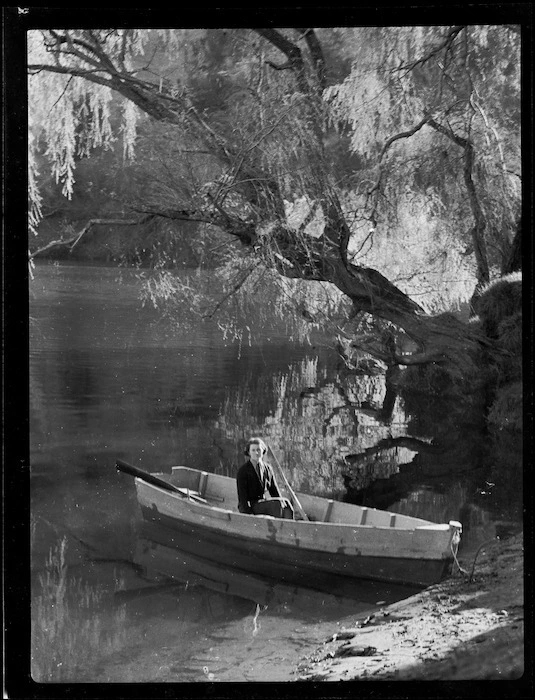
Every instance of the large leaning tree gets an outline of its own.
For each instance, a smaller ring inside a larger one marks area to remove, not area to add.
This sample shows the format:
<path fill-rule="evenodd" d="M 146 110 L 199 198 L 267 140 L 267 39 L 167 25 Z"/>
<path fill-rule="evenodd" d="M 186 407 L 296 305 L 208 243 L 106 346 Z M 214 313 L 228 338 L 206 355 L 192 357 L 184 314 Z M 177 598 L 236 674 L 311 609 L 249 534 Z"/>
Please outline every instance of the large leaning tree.
<path fill-rule="evenodd" d="M 417 218 L 434 240 L 427 257 L 414 257 L 422 264 L 438 264 L 455 250 L 460 268 L 471 270 L 474 295 L 498 273 L 505 270 L 520 235 L 519 33 L 515 25 L 398 28 L 177 30 L 37 30 L 29 33 L 30 225 L 36 229 L 42 212 L 38 180 L 48 161 L 67 198 L 74 192 L 76 163 L 97 151 L 122 148 L 124 170 L 132 174 L 128 192 L 110 215 L 92 218 L 79 230 L 39 248 L 33 241 L 32 259 L 52 246 L 73 245 L 101 224 L 151 226 L 156 222 L 195 222 L 192 235 L 213 243 L 207 232 L 217 231 L 221 257 L 237 274 L 220 306 L 254 279 L 257 285 L 269 277 L 290 285 L 295 281 L 308 283 L 310 289 L 334 290 L 340 302 L 330 319 L 346 352 L 366 342 L 357 334 L 363 315 L 404 333 L 416 344 L 413 354 L 400 354 L 393 343 L 376 338 L 364 348 L 389 364 L 454 363 L 469 369 L 485 341 L 475 324 L 462 323 L 450 314 L 432 313 L 407 293 L 407 287 L 390 280 L 369 251 L 380 243 L 394 258 L 414 232 L 408 229 Z M 296 312 L 317 322 L 315 310 L 306 307 L 306 292 Z M 163 241 L 155 227 L 155 248 Z"/>

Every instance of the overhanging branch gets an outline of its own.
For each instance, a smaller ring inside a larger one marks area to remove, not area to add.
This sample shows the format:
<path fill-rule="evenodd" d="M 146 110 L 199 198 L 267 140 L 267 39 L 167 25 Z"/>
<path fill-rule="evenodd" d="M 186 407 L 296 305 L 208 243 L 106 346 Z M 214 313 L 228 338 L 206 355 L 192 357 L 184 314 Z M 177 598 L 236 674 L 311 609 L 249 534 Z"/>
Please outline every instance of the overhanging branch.
<path fill-rule="evenodd" d="M 100 225 L 119 226 L 135 226 L 144 224 L 153 218 L 153 215 L 147 215 L 137 219 L 92 219 L 77 233 L 69 237 L 52 241 L 40 248 L 28 254 L 30 260 L 40 255 L 53 248 L 60 247 L 70 247 L 71 251 L 79 242 L 86 235 L 96 226 Z"/>

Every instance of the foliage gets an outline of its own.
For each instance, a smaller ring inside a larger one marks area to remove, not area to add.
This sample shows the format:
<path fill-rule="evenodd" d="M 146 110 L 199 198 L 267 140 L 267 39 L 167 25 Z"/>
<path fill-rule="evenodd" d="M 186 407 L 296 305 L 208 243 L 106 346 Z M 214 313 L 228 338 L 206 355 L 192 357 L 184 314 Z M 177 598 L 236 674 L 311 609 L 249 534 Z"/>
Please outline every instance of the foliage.
<path fill-rule="evenodd" d="M 514 27 L 501 26 L 453 27 L 366 28 L 366 37 L 350 75 L 342 82 L 327 89 L 325 95 L 333 110 L 332 118 L 340 129 L 349 129 L 352 150 L 366 159 L 369 171 L 358 174 L 353 188 L 361 194 L 368 217 L 376 222 L 383 236 L 388 237 L 389 230 L 408 230 L 401 223 L 403 212 L 410 208 L 425 218 L 436 221 L 435 242 L 440 242 L 443 236 L 455 238 L 460 246 L 469 244 L 471 203 L 463 184 L 462 140 L 473 144 L 476 162 L 471 174 L 475 182 L 476 195 L 486 223 L 486 235 L 491 265 L 498 266 L 505 252 L 503 240 L 511 240 L 519 214 L 520 200 L 520 138 L 519 44 Z"/>
<path fill-rule="evenodd" d="M 498 338 L 500 347 L 507 351 L 514 357 L 521 359 L 522 355 L 523 330 L 522 315 L 522 310 L 517 312 L 503 319 L 498 326 Z"/>
<path fill-rule="evenodd" d="M 38 70 L 31 72 L 28 83 L 29 113 L 29 129 L 36 146 L 42 139 L 46 144 L 46 153 L 56 181 L 62 183 L 64 196 L 72 197 L 75 180 L 76 157 L 87 157 L 93 149 L 100 147 L 111 148 L 116 138 L 113 126 L 117 126 L 117 112 L 112 116 L 113 89 L 109 85 L 97 80 L 92 83 L 90 91 L 83 75 L 78 72 L 80 52 L 73 47 L 71 51 L 63 52 L 61 62 L 54 49 L 54 40 L 57 35 L 54 31 L 44 32 L 35 30 L 28 32 L 28 50 L 29 62 L 38 65 L 51 63 L 58 69 L 62 64 L 66 70 Z M 104 32 L 106 46 L 113 56 L 121 56 L 126 69 L 133 70 L 137 51 L 143 52 L 145 44 L 150 38 L 146 31 Z M 125 153 L 131 153 L 135 137 L 135 109 L 125 102 L 119 127 Z M 35 156 L 35 151 L 30 147 L 30 163 Z M 75 32 L 76 37 L 82 37 L 83 32 Z"/>
<path fill-rule="evenodd" d="M 188 275 L 165 269 L 144 274 L 145 280 L 142 303 L 150 304 L 172 318 L 176 316 L 175 311 L 180 310 L 180 324 L 195 324 L 215 317 L 226 338 L 249 343 L 253 334 L 249 324 L 252 318 L 265 334 L 269 333 L 273 319 L 280 319 L 285 323 L 288 340 L 309 341 L 315 330 L 335 329 L 337 322 L 341 323 L 347 315 L 347 301 L 339 291 L 321 282 L 311 283 L 282 277 L 248 256 L 238 255 L 230 256 L 226 250 L 227 260 L 205 274 L 201 269 Z"/>
<path fill-rule="evenodd" d="M 523 386 L 521 381 L 508 383 L 499 388 L 495 399 L 488 414 L 488 421 L 491 427 L 495 429 L 521 433 L 523 425 L 523 413 L 522 406 Z"/>
<path fill-rule="evenodd" d="M 368 221 L 355 222 L 353 236 L 349 249 L 350 257 L 377 269 L 387 270 L 389 277 L 396 285 L 417 302 L 429 313 L 439 313 L 447 310 L 458 309 L 461 303 L 470 301 L 476 280 L 471 260 L 466 254 L 464 241 L 445 219 L 444 209 L 437 197 L 433 198 L 418 192 L 406 192 L 404 197 L 392 192 L 393 200 L 397 202 L 395 231 L 380 226 L 371 228 Z M 365 208 L 364 196 L 351 193 L 342 200 L 347 208 L 349 218 L 352 213 Z"/>
<path fill-rule="evenodd" d="M 481 319 L 483 326 L 488 337 L 496 337 L 499 332 L 499 325 L 510 317 L 522 312 L 522 272 L 515 272 L 493 281 L 483 289 L 475 305 L 475 311 Z"/>
<path fill-rule="evenodd" d="M 42 216 L 42 197 L 38 187 L 39 171 L 35 159 L 32 158 L 29 163 L 28 172 L 28 222 L 29 230 L 32 234 L 37 235 L 37 228 Z M 33 135 L 30 130 L 28 139 L 30 145 L 29 149 L 30 153 L 35 152 L 32 145 Z"/>

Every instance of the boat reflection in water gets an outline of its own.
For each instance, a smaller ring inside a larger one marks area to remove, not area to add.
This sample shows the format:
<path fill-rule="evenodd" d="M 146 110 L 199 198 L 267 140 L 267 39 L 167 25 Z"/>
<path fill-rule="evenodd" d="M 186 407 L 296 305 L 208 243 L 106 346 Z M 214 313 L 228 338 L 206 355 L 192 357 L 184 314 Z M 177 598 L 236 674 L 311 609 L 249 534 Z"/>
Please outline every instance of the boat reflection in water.
<path fill-rule="evenodd" d="M 397 601 L 412 595 L 417 589 L 400 585 L 350 579 L 343 576 L 313 573 L 281 566 L 250 557 L 248 561 L 242 560 L 236 565 L 235 557 L 223 547 L 210 547 L 191 535 L 181 534 L 156 524 L 144 522 L 139 529 L 134 562 L 143 568 L 148 578 L 159 578 L 163 576 L 185 584 L 189 591 L 192 586 L 199 586 L 224 595 L 252 601 L 273 612 L 284 613 L 290 604 L 294 615 L 299 612 L 310 621 L 324 621 L 358 613 Z"/>

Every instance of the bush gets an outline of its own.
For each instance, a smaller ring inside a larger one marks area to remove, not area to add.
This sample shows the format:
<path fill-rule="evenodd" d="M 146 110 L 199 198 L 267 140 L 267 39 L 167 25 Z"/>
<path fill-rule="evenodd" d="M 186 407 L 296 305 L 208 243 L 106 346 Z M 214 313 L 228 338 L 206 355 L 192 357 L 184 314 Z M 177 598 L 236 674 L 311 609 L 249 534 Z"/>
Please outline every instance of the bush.
<path fill-rule="evenodd" d="M 481 319 L 486 335 L 493 338 L 498 338 L 498 326 L 509 317 L 522 312 L 522 272 L 516 272 L 504 276 L 492 282 L 483 289 L 479 298 L 474 301 L 474 310 Z"/>
<path fill-rule="evenodd" d="M 522 312 L 520 311 L 502 320 L 498 325 L 497 331 L 498 333 L 498 340 L 500 347 L 509 352 L 522 356 Z"/>
<path fill-rule="evenodd" d="M 522 376 L 522 312 L 517 313 L 503 320 L 498 326 L 498 336 L 497 341 L 498 351 L 501 351 L 496 362 L 497 374 L 497 384 L 504 384 L 520 380 Z"/>
<path fill-rule="evenodd" d="M 521 381 L 516 381 L 502 386 L 497 391 L 495 399 L 490 409 L 488 416 L 488 422 L 494 427 L 500 430 L 506 429 L 511 431 L 522 432 L 522 419 L 523 415 L 522 404 L 523 387 Z"/>

